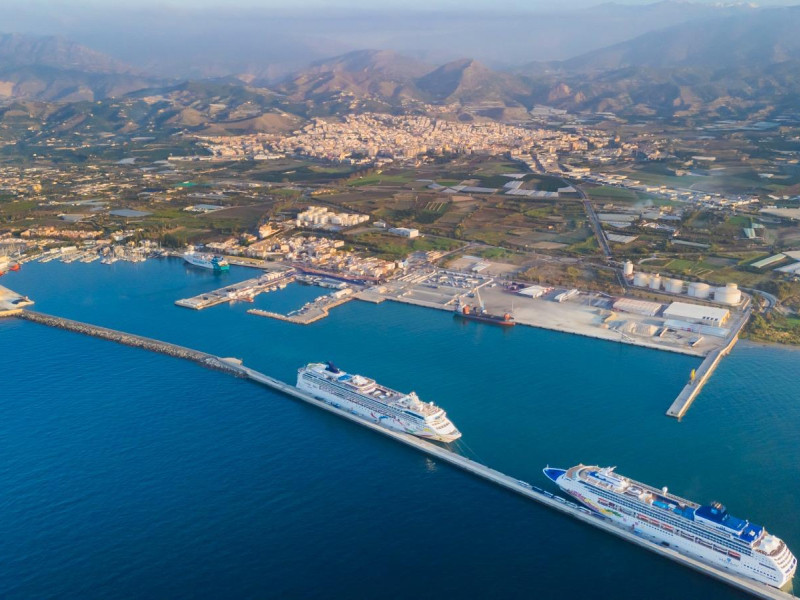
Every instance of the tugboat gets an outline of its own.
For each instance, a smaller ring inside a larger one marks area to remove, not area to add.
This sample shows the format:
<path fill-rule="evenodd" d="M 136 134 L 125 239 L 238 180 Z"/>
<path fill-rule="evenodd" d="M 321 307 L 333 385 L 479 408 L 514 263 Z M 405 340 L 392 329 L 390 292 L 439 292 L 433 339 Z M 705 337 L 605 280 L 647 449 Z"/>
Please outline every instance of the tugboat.
<path fill-rule="evenodd" d="M 516 324 L 513 317 L 509 312 L 502 315 L 495 315 L 487 312 L 484 304 L 480 297 L 480 292 L 476 290 L 476 298 L 478 301 L 478 306 L 471 306 L 462 302 L 460 297 L 453 316 L 460 319 L 477 321 L 506 327 L 510 327 Z"/>

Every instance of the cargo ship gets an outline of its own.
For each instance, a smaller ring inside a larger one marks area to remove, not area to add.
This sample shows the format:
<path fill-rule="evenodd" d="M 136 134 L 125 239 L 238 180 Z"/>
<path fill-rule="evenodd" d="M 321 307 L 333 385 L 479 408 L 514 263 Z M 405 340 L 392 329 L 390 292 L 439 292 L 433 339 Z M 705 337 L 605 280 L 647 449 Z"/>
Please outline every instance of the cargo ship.
<path fill-rule="evenodd" d="M 230 266 L 228 262 L 223 257 L 209 254 L 198 253 L 193 250 L 189 250 L 183 254 L 184 261 L 191 265 L 216 271 L 225 271 L 229 270 Z"/>
<path fill-rule="evenodd" d="M 701 505 L 668 492 L 666 487 L 658 489 L 615 473 L 614 467 L 587 466 L 580 464 L 569 469 L 545 468 L 543 473 L 562 489 L 587 507 L 620 526 L 693 558 L 744 577 L 784 590 L 790 585 L 797 566 L 797 560 L 781 539 L 767 532 L 764 527 L 731 515 L 723 505 L 717 502 Z"/>
<path fill-rule="evenodd" d="M 509 312 L 502 315 L 495 315 L 487 312 L 478 290 L 476 290 L 477 306 L 471 306 L 462 302 L 460 297 L 456 307 L 454 317 L 462 319 L 482 322 L 507 327 L 513 326 L 516 324 L 513 317 Z"/>
<path fill-rule="evenodd" d="M 334 407 L 378 424 L 388 429 L 447 443 L 457 440 L 462 434 L 447 417 L 445 411 L 431 402 L 424 402 L 413 392 L 406 394 L 378 384 L 375 380 L 359 375 L 347 373 L 329 363 L 312 363 L 298 369 L 297 388 Z"/>

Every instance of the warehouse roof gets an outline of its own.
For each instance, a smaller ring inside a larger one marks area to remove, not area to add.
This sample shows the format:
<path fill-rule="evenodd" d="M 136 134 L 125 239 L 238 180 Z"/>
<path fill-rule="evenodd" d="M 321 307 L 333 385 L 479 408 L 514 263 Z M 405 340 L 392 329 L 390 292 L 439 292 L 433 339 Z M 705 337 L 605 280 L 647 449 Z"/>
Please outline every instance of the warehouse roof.
<path fill-rule="evenodd" d="M 681 302 L 673 302 L 664 312 L 664 317 L 679 317 L 699 319 L 708 319 L 718 321 L 724 321 L 730 313 L 728 309 L 719 308 L 715 307 Z"/>

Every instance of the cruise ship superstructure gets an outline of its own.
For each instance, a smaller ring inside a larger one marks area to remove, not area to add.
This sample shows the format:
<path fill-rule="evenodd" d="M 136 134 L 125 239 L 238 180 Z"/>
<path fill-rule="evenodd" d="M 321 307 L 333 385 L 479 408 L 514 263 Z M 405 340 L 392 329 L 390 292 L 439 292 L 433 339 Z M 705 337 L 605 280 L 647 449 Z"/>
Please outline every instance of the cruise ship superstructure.
<path fill-rule="evenodd" d="M 387 388 L 364 376 L 347 373 L 337 368 L 331 363 L 311 363 L 298 370 L 297 387 L 318 399 L 341 410 L 346 411 L 390 429 L 433 440 L 449 443 L 461 437 L 461 433 L 447 417 L 445 411 L 430 402 L 424 402 L 413 392 L 406 394 Z"/>
<path fill-rule="evenodd" d="M 591 509 L 633 532 L 655 540 L 680 552 L 736 574 L 779 588 L 785 587 L 791 580 L 796 570 L 797 560 L 782 540 L 770 534 L 761 526 L 733 516 L 719 502 L 702 506 L 669 493 L 666 487 L 661 490 L 616 474 L 613 467 L 586 466 L 582 464 L 568 469 L 545 468 L 543 472 L 563 490 Z"/>
<path fill-rule="evenodd" d="M 223 257 L 210 254 L 198 253 L 193 250 L 189 250 L 183 254 L 183 257 L 186 262 L 192 265 L 216 271 L 224 271 L 229 270 L 229 264 Z"/>

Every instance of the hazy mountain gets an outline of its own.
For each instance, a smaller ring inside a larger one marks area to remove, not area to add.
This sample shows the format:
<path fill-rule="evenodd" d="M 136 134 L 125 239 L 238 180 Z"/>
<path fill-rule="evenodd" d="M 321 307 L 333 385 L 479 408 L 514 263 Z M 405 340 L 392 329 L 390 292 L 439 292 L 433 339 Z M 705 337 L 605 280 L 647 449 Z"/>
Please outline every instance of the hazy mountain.
<path fill-rule="evenodd" d="M 517 104 L 519 98 L 527 95 L 529 91 L 526 85 L 516 76 L 506 73 L 497 72 L 472 59 L 462 59 L 445 64 L 416 80 L 416 85 L 427 100 L 436 103 L 449 103 L 453 102 L 474 103 L 497 102 L 508 105 Z"/>
<path fill-rule="evenodd" d="M 560 62 L 533 63 L 517 71 L 527 82 L 536 101 L 574 110 L 609 111 L 624 114 L 671 116 L 743 116 L 788 105 L 800 90 L 800 37 L 796 33 L 800 28 L 800 7 L 754 10 L 724 18 L 688 22 L 647 33 L 630 40 Z"/>
<path fill-rule="evenodd" d="M 0 34 L 0 64 L 5 68 L 35 66 L 92 73 L 119 74 L 133 72 L 131 67 L 109 56 L 86 47 L 56 36 L 39 36 L 11 33 L 9 34 Z"/>
<path fill-rule="evenodd" d="M 495 71 L 472 59 L 460 59 L 435 67 L 418 60 L 389 51 L 363 50 L 318 62 L 292 76 L 277 88 L 295 102 L 330 102 L 335 99 L 347 99 L 347 103 L 360 100 L 396 107 L 422 102 L 435 104 L 492 102 L 508 105 L 518 105 L 518 99 L 527 95 L 528 87 L 515 75 Z"/>
<path fill-rule="evenodd" d="M 294 74 L 278 86 L 279 90 L 297 100 L 328 99 L 331 95 L 344 93 L 359 96 L 373 96 L 383 99 L 395 99 L 414 96 L 413 81 L 417 78 L 430 71 L 432 67 L 418 60 L 400 55 L 392 51 L 378 50 L 361 50 L 313 63 L 308 68 Z"/>
<path fill-rule="evenodd" d="M 763 66 L 800 58 L 800 6 L 756 11 L 749 14 L 718 19 L 689 22 L 648 33 L 627 41 L 564 61 L 553 66 L 566 71 L 609 70 L 630 67 L 664 68 L 669 67 L 712 67 L 717 69 L 750 66 Z"/>
<path fill-rule="evenodd" d="M 52 1 L 5 0 L 2 25 L 6 30 L 29 31 L 41 34 L 59 34 L 119 58 L 159 76 L 197 78 L 242 74 L 269 79 L 270 82 L 313 61 L 362 48 L 389 49 L 439 65 L 468 55 L 493 68 L 518 66 L 533 61 L 562 60 L 628 40 L 645 33 L 687 22 L 758 12 L 745 4 L 722 6 L 708 2 L 607 3 L 587 8 L 592 0 L 572 0 L 562 3 L 509 1 L 492 3 L 431 2 L 428 6 L 377 3 L 357 10 L 335 2 L 321 3 L 313 10 L 288 5 L 278 10 L 267 3 L 226 3 L 180 2 L 149 3 L 145 11 L 138 3 L 104 2 L 102 11 L 96 9 L 97 2 L 71 3 L 68 19 L 51 9 Z"/>
<path fill-rule="evenodd" d="M 63 101 L 93 100 L 110 96 L 116 96 L 153 85 L 156 80 L 139 73 L 131 67 L 106 55 L 55 36 L 42 37 L 18 34 L 1 34 L 0 39 L 0 97 L 30 98 L 42 100 Z"/>

